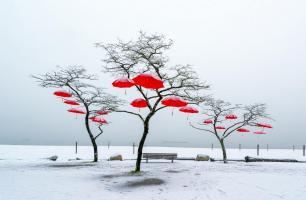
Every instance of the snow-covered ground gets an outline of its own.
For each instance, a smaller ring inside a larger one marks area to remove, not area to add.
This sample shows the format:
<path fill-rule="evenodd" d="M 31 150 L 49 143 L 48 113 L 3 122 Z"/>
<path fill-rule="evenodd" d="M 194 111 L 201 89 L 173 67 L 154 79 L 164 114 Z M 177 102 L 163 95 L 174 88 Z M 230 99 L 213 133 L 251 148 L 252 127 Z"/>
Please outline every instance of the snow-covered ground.
<path fill-rule="evenodd" d="M 117 153 L 122 154 L 124 159 L 133 159 L 137 156 L 133 152 L 132 147 L 100 147 L 99 152 L 102 160 L 98 163 L 89 162 L 92 156 L 92 148 L 84 146 L 80 147 L 77 156 L 83 159 L 78 161 L 67 161 L 76 157 L 73 146 L 18 146 L 0 145 L 0 200 L 39 200 L 43 199 L 58 200 L 92 200 L 109 199 L 113 200 L 138 199 L 180 199 L 184 200 L 199 199 L 212 199 L 216 200 L 229 199 L 266 200 L 283 199 L 306 200 L 306 163 L 254 163 L 232 162 L 225 164 L 217 162 L 176 161 L 172 164 L 168 161 L 154 161 L 142 164 L 143 173 L 139 175 L 132 175 L 128 173 L 134 168 L 135 160 L 115 161 L 105 161 L 109 156 Z M 215 158 L 221 158 L 221 149 L 187 148 L 153 147 L 146 147 L 144 152 L 175 152 L 180 157 L 194 157 L 198 154 L 207 154 Z M 263 149 L 260 153 L 260 157 L 271 158 L 293 158 L 306 161 L 301 150 L 271 150 L 267 151 Z M 229 149 L 228 154 L 229 159 L 241 159 L 247 155 L 256 157 L 256 150 L 252 149 L 245 150 Z M 59 159 L 54 162 L 43 158 L 58 154 Z"/>

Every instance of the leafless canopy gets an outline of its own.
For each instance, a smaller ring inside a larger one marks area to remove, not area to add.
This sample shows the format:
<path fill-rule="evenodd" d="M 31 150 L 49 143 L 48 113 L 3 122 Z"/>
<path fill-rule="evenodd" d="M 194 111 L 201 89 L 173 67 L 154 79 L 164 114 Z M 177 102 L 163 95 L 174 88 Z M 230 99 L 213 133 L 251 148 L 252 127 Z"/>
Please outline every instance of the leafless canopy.
<path fill-rule="evenodd" d="M 162 35 L 155 34 L 149 35 L 141 31 L 137 40 L 125 42 L 120 40 L 116 43 L 110 44 L 97 43 L 96 46 L 105 50 L 106 54 L 104 61 L 105 65 L 104 70 L 117 77 L 123 76 L 125 77 L 132 78 L 141 73 L 148 73 L 156 75 L 164 82 L 165 88 L 154 90 L 153 94 L 148 94 L 141 86 L 135 86 L 141 95 L 148 103 L 148 107 L 151 113 L 155 113 L 156 112 L 164 107 L 159 104 L 162 98 L 168 96 L 178 96 L 193 104 L 198 104 L 206 100 L 198 93 L 203 89 L 209 88 L 206 84 L 200 81 L 195 71 L 188 65 L 178 65 L 171 67 L 168 66 L 168 57 L 164 55 L 164 51 L 169 49 L 172 46 L 173 42 Z M 139 115 L 140 114 L 129 112 L 131 114 Z"/>
<path fill-rule="evenodd" d="M 212 133 L 212 134 L 216 135 L 219 140 L 223 140 L 236 130 L 242 127 L 249 126 L 255 126 L 261 120 L 267 119 L 271 119 L 266 112 L 266 105 L 261 103 L 257 103 L 252 105 L 244 106 L 238 104 L 234 105 L 228 102 L 221 100 L 217 100 L 210 98 L 203 104 L 203 114 L 213 121 L 212 125 L 205 125 L 202 123 L 198 123 L 198 126 L 190 125 L 197 129 Z M 226 127 L 226 129 L 221 133 L 217 131 L 216 126 L 223 125 L 221 124 L 229 121 L 225 119 L 225 116 L 229 115 L 234 113 L 238 115 L 238 119 L 234 121 Z M 201 129 L 199 126 L 202 126 Z"/>
<path fill-rule="evenodd" d="M 46 73 L 46 74 L 35 76 L 34 75 L 31 77 L 35 78 L 41 87 L 50 88 L 61 88 L 68 89 L 72 93 L 73 97 L 77 102 L 81 103 L 90 114 L 94 113 L 98 110 L 102 110 L 111 111 L 115 110 L 121 102 L 118 98 L 105 92 L 104 92 L 103 88 L 95 86 L 90 82 L 97 80 L 97 76 L 92 74 L 87 74 L 85 68 L 78 66 L 70 66 L 72 67 L 64 68 L 58 67 L 58 70 Z"/>

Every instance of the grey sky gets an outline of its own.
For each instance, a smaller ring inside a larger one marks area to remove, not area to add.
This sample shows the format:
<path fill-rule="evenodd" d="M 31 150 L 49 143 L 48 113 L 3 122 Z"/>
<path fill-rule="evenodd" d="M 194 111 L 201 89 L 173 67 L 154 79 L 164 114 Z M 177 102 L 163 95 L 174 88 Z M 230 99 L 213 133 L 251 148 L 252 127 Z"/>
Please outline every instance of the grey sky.
<path fill-rule="evenodd" d="M 0 39 L 0 61 L 1 121 L 0 144 L 71 144 L 76 140 L 85 145 L 89 143 L 81 118 L 77 119 L 65 111 L 67 107 L 61 104 L 51 93 L 55 90 L 39 88 L 29 75 L 43 73 L 54 69 L 56 65 L 64 66 L 78 64 L 84 65 L 89 71 L 100 74 L 100 85 L 111 88 L 112 77 L 101 73 L 102 51 L 93 47 L 94 42 L 114 42 L 117 38 L 126 39 L 135 38 L 140 30 L 165 34 L 174 40 L 175 44 L 168 53 L 172 63 L 192 64 L 202 79 L 212 86 L 208 92 L 216 97 L 236 103 L 266 102 L 269 107 L 268 111 L 276 121 L 271 123 L 276 127 L 269 134 L 259 138 L 253 135 L 245 136 L 235 135 L 228 142 L 228 146 L 237 146 L 238 142 L 253 148 L 258 141 L 264 144 L 268 143 L 273 147 L 289 147 L 293 144 L 300 145 L 306 143 L 305 119 L 306 111 L 306 11 L 306 2 L 294 0 L 260 0 L 219 1 L 215 0 L 183 1 L 145 1 L 141 0 L 135 1 L 89 1 L 29 0 L 25 1 L 3 0 L 0 7 L 0 22 L 1 26 Z M 189 127 L 185 116 L 176 112 L 172 118 L 170 110 L 166 110 L 152 122 L 150 135 L 146 145 L 166 145 L 207 146 L 216 140 L 211 136 L 197 131 Z M 118 145 L 130 145 L 133 141 L 137 142 L 141 133 L 141 126 L 138 119 L 122 114 L 115 114 L 107 118 L 113 123 L 105 129 L 105 133 L 99 140 L 101 145 L 109 141 Z M 111 90 L 130 100 L 131 96 L 124 96 L 122 90 Z M 175 141 L 179 143 L 168 143 L 164 141 Z"/>

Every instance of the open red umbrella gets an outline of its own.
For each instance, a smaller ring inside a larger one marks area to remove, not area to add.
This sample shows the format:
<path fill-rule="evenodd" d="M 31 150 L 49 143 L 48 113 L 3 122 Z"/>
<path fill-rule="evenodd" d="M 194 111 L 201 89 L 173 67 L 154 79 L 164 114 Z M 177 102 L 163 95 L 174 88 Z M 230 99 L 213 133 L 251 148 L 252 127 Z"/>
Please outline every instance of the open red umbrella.
<path fill-rule="evenodd" d="M 135 85 L 134 81 L 126 77 L 121 77 L 123 78 L 120 78 L 114 81 L 112 84 L 114 87 L 123 88 L 129 88 Z"/>
<path fill-rule="evenodd" d="M 270 124 L 262 123 L 257 123 L 256 126 L 264 128 L 273 128 Z"/>
<path fill-rule="evenodd" d="M 213 122 L 213 120 L 209 119 L 207 119 L 202 122 L 205 124 L 212 124 Z"/>
<path fill-rule="evenodd" d="M 182 99 L 178 97 L 174 96 L 170 96 L 172 97 L 167 97 L 162 100 L 161 103 L 166 106 L 171 107 L 182 107 L 187 105 L 188 103 Z"/>
<path fill-rule="evenodd" d="M 178 110 L 185 113 L 199 113 L 199 112 L 196 108 L 189 106 L 185 106 L 183 107 L 182 107 Z"/>
<path fill-rule="evenodd" d="M 64 103 L 70 105 L 81 105 L 77 102 L 72 100 L 65 100 Z"/>
<path fill-rule="evenodd" d="M 164 87 L 163 82 L 160 78 L 154 75 L 150 74 L 140 74 L 133 78 L 133 80 L 135 84 L 143 87 L 149 89 L 159 89 Z"/>
<path fill-rule="evenodd" d="M 235 131 L 240 132 L 251 132 L 247 129 L 243 128 L 239 128 Z"/>
<path fill-rule="evenodd" d="M 79 109 L 70 109 L 66 111 L 77 114 L 85 114 L 87 113 Z"/>
<path fill-rule="evenodd" d="M 222 130 L 227 129 L 225 127 L 221 126 L 216 126 L 215 128 L 218 130 Z"/>
<path fill-rule="evenodd" d="M 252 133 L 256 134 L 266 134 L 266 132 L 260 131 L 256 131 Z"/>
<path fill-rule="evenodd" d="M 68 92 L 64 91 L 57 91 L 52 94 L 56 95 L 54 96 L 65 97 L 67 98 L 72 96 L 72 94 Z"/>
<path fill-rule="evenodd" d="M 131 105 L 134 107 L 140 108 L 144 108 L 148 106 L 148 104 L 146 100 L 141 98 L 139 98 L 134 100 L 131 102 Z"/>
<path fill-rule="evenodd" d="M 90 119 L 94 122 L 96 122 L 102 124 L 108 124 L 108 123 L 105 119 L 101 118 L 94 116 L 96 117 L 91 117 Z"/>
<path fill-rule="evenodd" d="M 102 111 L 97 111 L 96 114 L 101 115 L 107 115 L 109 113 L 106 111 L 100 110 Z"/>
<path fill-rule="evenodd" d="M 237 119 L 237 116 L 235 115 L 228 115 L 224 117 L 228 120 L 233 120 Z"/>

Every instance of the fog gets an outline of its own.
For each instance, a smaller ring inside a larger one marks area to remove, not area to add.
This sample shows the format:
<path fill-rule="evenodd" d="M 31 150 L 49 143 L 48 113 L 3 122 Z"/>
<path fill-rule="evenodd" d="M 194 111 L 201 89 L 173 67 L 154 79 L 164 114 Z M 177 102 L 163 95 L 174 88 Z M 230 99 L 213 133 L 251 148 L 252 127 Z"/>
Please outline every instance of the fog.
<path fill-rule="evenodd" d="M 66 112 L 67 106 L 63 105 L 60 100 L 53 96 L 54 89 L 40 88 L 34 80 L 30 78 L 30 74 L 41 74 L 55 69 L 56 66 L 83 65 L 89 72 L 98 74 L 100 79 L 97 83 L 128 101 L 132 100 L 131 96 L 124 94 L 124 90 L 111 88 L 112 76 L 101 72 L 102 68 L 103 51 L 94 47 L 95 42 L 114 42 L 119 38 L 125 40 L 136 38 L 140 30 L 150 33 L 161 33 L 174 40 L 174 45 L 167 53 L 170 59 L 170 64 L 191 64 L 202 79 L 212 87 L 206 93 L 233 103 L 248 104 L 262 102 L 268 104 L 268 111 L 275 121 L 270 122 L 275 127 L 268 134 L 260 137 L 250 134 L 235 134 L 225 143 L 230 147 L 237 147 L 239 143 L 248 148 L 253 148 L 258 143 L 263 145 L 269 144 L 271 148 L 289 148 L 293 145 L 299 147 L 306 142 L 305 120 L 306 110 L 306 20 L 306 1 L 267 0 L 255 1 L 251 0 L 223 1 L 204 0 L 176 1 L 132 1 L 85 1 L 33 0 L 23 1 L 5 0 L 1 2 L 0 13 L 1 30 L 0 34 L 1 72 L 0 77 L 1 101 L 0 106 L 1 114 L 0 144 L 72 145 L 77 141 L 82 145 L 90 144 L 82 119 Z M 166 109 L 152 119 L 151 131 L 145 145 L 207 147 L 216 142 L 213 136 L 191 128 L 184 114 L 176 112 L 171 116 L 171 109 Z M 104 145 L 109 142 L 113 145 L 130 145 L 139 141 L 142 131 L 141 122 L 135 117 L 120 113 L 106 117 L 112 123 L 105 128 L 105 132 L 99 139 L 99 144 Z M 189 116 L 189 120 L 197 122 L 201 117 Z"/>

